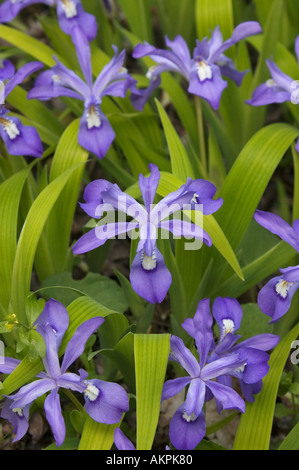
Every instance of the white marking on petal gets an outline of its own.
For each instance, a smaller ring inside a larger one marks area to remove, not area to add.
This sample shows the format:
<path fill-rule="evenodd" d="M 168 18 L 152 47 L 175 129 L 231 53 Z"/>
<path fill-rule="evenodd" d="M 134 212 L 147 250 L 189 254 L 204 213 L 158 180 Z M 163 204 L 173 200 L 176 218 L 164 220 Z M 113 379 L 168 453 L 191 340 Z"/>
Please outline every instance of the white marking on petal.
<path fill-rule="evenodd" d="M 10 139 L 13 140 L 20 134 L 20 132 L 18 128 L 14 122 L 8 118 L 0 117 L 0 123 L 3 127 L 7 134 Z"/>
<path fill-rule="evenodd" d="M 282 279 L 275 285 L 275 289 L 277 294 L 284 299 L 286 299 L 288 293 L 289 287 L 290 287 L 295 283 L 291 282 L 288 282 Z"/>
<path fill-rule="evenodd" d="M 58 84 L 61 83 L 61 79 L 59 75 L 57 74 L 53 74 L 51 77 L 51 79 L 54 84 Z"/>
<path fill-rule="evenodd" d="M 92 402 L 96 400 L 100 392 L 100 391 L 95 385 L 91 384 L 87 384 L 87 387 L 84 393 L 91 402 L 92 400 Z"/>
<path fill-rule="evenodd" d="M 154 71 L 159 67 L 157 65 L 153 65 L 155 66 L 150 67 L 147 72 L 146 74 L 146 78 L 151 79 Z M 155 78 L 157 78 L 156 76 Z"/>
<path fill-rule="evenodd" d="M 276 87 L 277 85 L 277 83 L 272 79 L 268 79 L 266 82 L 266 86 L 270 88 L 272 87 Z"/>
<path fill-rule="evenodd" d="M 13 408 L 12 411 L 17 414 L 19 415 L 17 416 L 23 417 L 23 409 L 20 407 L 16 408 Z"/>
<path fill-rule="evenodd" d="M 200 196 L 196 193 L 195 192 L 191 200 L 191 203 L 193 203 L 197 204 L 197 198 Z"/>
<path fill-rule="evenodd" d="M 127 74 L 128 73 L 128 69 L 126 67 L 122 67 L 119 69 L 119 73 L 122 74 Z"/>
<path fill-rule="evenodd" d="M 189 416 L 189 414 L 188 416 L 185 410 L 182 416 L 182 417 L 185 421 L 189 423 L 189 422 L 193 422 L 196 421 L 197 418 L 194 412 Z"/>
<path fill-rule="evenodd" d="M 70 19 L 71 18 L 75 17 L 77 14 L 77 8 L 75 3 L 71 0 L 62 0 L 62 7 L 64 11 L 66 18 Z"/>
<path fill-rule="evenodd" d="M 97 127 L 97 128 L 101 126 L 101 121 L 98 113 L 94 105 L 91 105 L 88 110 L 87 113 L 87 125 L 88 129 L 93 129 L 91 128 Z"/>
<path fill-rule="evenodd" d="M 156 267 L 157 262 L 156 261 L 156 257 L 154 253 L 153 254 L 152 256 L 148 256 L 144 253 L 143 252 L 142 259 L 142 268 L 148 271 L 154 270 Z"/>
<path fill-rule="evenodd" d="M 196 63 L 196 68 L 198 77 L 201 82 L 205 81 L 207 79 L 212 79 L 212 70 L 210 66 L 205 62 L 203 61 L 201 61 Z"/>
<path fill-rule="evenodd" d="M 223 327 L 223 334 L 225 335 L 234 331 L 235 326 L 234 322 L 230 319 L 225 319 L 222 321 Z"/>

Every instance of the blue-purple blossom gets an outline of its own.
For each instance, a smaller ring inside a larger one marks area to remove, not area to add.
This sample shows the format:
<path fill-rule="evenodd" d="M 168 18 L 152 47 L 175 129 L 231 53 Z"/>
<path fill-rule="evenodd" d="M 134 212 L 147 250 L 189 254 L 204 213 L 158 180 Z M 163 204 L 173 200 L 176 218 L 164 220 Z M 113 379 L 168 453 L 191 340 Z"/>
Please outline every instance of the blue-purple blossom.
<path fill-rule="evenodd" d="M 57 446 L 61 445 L 64 441 L 66 431 L 58 392 L 60 388 L 82 393 L 84 396 L 86 412 L 96 421 L 108 424 L 113 424 L 120 421 L 123 413 L 128 410 L 129 404 L 126 392 L 120 385 L 96 379 L 87 380 L 87 372 L 81 369 L 79 375 L 67 370 L 84 351 L 86 340 L 104 323 L 104 318 L 98 317 L 87 320 L 79 326 L 68 343 L 61 364 L 59 360 L 59 347 L 69 324 L 69 318 L 66 307 L 51 298 L 45 305 L 44 309 L 36 321 L 37 330 L 45 341 L 46 353 L 43 362 L 46 371 L 38 374 L 36 380 L 29 384 L 22 387 L 16 394 L 8 396 L 6 403 L 2 410 L 1 417 L 8 419 L 14 427 L 15 440 L 21 439 L 27 431 L 30 405 L 39 397 L 49 392 L 44 401 L 44 406 L 46 417 L 52 429 Z M 20 362 L 15 359 L 5 357 L 4 362 L 0 367 L 1 373 L 11 373 Z"/>
<path fill-rule="evenodd" d="M 268 60 L 266 61 L 271 77 L 266 82 L 258 86 L 253 93 L 252 98 L 246 101 L 246 103 L 252 106 L 262 106 L 277 103 L 291 102 L 294 104 L 299 104 L 298 82 L 293 79 L 280 70 L 273 60 Z M 295 51 L 298 63 L 299 63 L 299 36 L 297 36 L 295 43 Z M 296 149 L 299 153 L 299 138 L 296 145 Z"/>
<path fill-rule="evenodd" d="M 14 19 L 19 13 L 23 9 L 30 5 L 40 3 L 52 7 L 56 6 L 57 14 L 60 27 L 65 33 L 71 35 L 74 27 L 79 25 L 85 33 L 89 41 L 91 41 L 96 37 L 97 31 L 97 23 L 94 16 L 84 11 L 81 0 L 5 0 L 0 7 L 0 23 L 7 23 Z"/>
<path fill-rule="evenodd" d="M 4 81 L 10 78 L 14 75 L 15 71 L 15 68 L 13 64 L 10 60 L 6 59 L 4 60 L 0 60 L 0 80 L 3 81 Z"/>
<path fill-rule="evenodd" d="M 142 110 L 151 93 L 161 84 L 161 74 L 167 71 L 180 73 L 189 83 L 188 92 L 192 94 L 197 95 L 209 102 L 214 109 L 218 109 L 223 90 L 227 87 L 227 82 L 223 79 L 222 75 L 231 79 L 240 87 L 245 72 L 239 72 L 236 68 L 232 60 L 223 53 L 238 42 L 247 37 L 261 33 L 262 30 L 258 22 L 250 21 L 241 24 L 236 27 L 231 38 L 224 42 L 219 26 L 216 27 L 210 39 L 205 38 L 201 41 L 197 40 L 195 49 L 192 57 L 184 39 L 179 34 L 172 42 L 166 35 L 165 40 L 166 45 L 170 50 L 159 49 L 147 43 L 137 45 L 133 52 L 133 58 L 140 58 L 148 55 L 156 64 L 148 70 L 147 76 L 150 80 L 149 87 L 144 89 L 136 89 L 131 95 L 131 99 L 134 106 L 137 110 Z"/>
<path fill-rule="evenodd" d="M 4 61 L 2 70 L 0 68 L 0 77 L 2 73 L 2 80 L 4 81 L 8 79 L 4 84 L 1 94 L 0 111 L 0 135 L 6 146 L 8 153 L 12 155 L 22 155 L 36 157 L 41 157 L 43 153 L 43 148 L 41 140 L 38 133 L 34 127 L 23 125 L 19 118 L 9 115 L 9 110 L 5 108 L 5 104 L 4 102 L 7 97 L 16 86 L 22 83 L 25 78 L 34 72 L 42 68 L 43 64 L 40 62 L 30 62 L 23 66 L 14 74 L 14 66 L 8 61 Z"/>
<path fill-rule="evenodd" d="M 115 137 L 115 133 L 108 120 L 100 108 L 103 96 L 125 97 L 127 91 L 135 81 L 127 72 L 123 66 L 125 58 L 125 49 L 118 56 L 118 51 L 117 47 L 113 46 L 115 54 L 113 58 L 102 70 L 94 82 L 92 74 L 90 45 L 85 35 L 80 27 L 74 27 L 72 36 L 83 75 L 85 80 L 83 80 L 74 72 L 65 66 L 55 57 L 56 65 L 50 69 L 40 74 L 37 79 L 34 87 L 28 94 L 29 99 L 36 98 L 40 100 L 48 100 L 54 97 L 65 96 L 77 99 L 84 102 L 84 112 L 81 119 L 78 137 L 78 141 L 81 146 L 87 150 L 93 153 L 99 158 L 104 158 Z"/>
<path fill-rule="evenodd" d="M 299 286 L 299 265 L 280 269 L 281 275 L 273 278 L 269 281 L 266 284 L 259 292 L 257 302 L 262 312 L 271 317 L 272 319 L 270 323 L 274 323 L 287 313 L 291 305 L 292 299 Z M 253 215 L 257 223 L 279 237 L 291 246 L 299 253 L 299 219 L 295 220 L 292 227 L 279 216 L 275 214 L 259 210 Z"/>
<path fill-rule="evenodd" d="M 133 289 L 143 298 L 152 303 L 161 303 L 165 297 L 172 282 L 172 277 L 157 246 L 158 229 L 163 229 L 178 237 L 184 237 L 203 241 L 207 246 L 211 246 L 212 241 L 208 234 L 198 225 L 194 224 L 189 221 L 176 218 L 164 220 L 188 205 L 189 209 L 202 210 L 202 214 L 211 214 L 219 209 L 223 202 L 221 198 L 213 199 L 217 188 L 211 183 L 204 180 L 193 180 L 189 177 L 186 183 L 177 190 L 167 195 L 155 205 L 153 204 L 160 178 L 160 172 L 156 165 L 150 163 L 149 168 L 151 172 L 150 177 L 139 176 L 139 185 L 144 203 L 144 207 L 132 197 L 122 191 L 117 184 L 113 184 L 105 180 L 95 180 L 86 187 L 84 194 L 85 203 L 80 205 L 90 217 L 101 219 L 104 213 L 107 212 L 113 215 L 113 220 L 105 224 L 100 223 L 94 228 L 80 238 L 73 247 L 73 254 L 81 254 L 92 250 L 102 245 L 109 239 L 134 231 L 139 230 L 139 241 L 136 255 L 131 266 L 130 279 Z M 134 218 L 131 222 L 123 221 L 115 222 L 115 211 L 126 214 Z"/>
<path fill-rule="evenodd" d="M 253 394 L 260 391 L 262 378 L 267 374 L 269 367 L 267 363 L 269 356 L 265 351 L 274 347 L 278 341 L 278 336 L 262 334 L 239 343 L 240 336 L 234 334 L 239 328 L 242 317 L 242 308 L 235 299 L 227 298 L 218 298 L 214 301 L 213 313 L 220 330 L 220 337 L 217 345 L 214 339 L 213 328 L 213 317 L 210 311 L 210 299 L 204 299 L 200 301 L 194 318 L 189 318 L 185 320 L 182 326 L 192 338 L 194 338 L 199 360 L 186 347 L 181 339 L 175 336 L 171 336 L 171 350 L 169 359 L 178 362 L 189 375 L 166 381 L 163 388 L 162 400 L 172 397 L 189 385 L 184 403 L 179 407 L 170 422 L 169 431 L 170 442 L 179 450 L 193 450 L 204 437 L 206 430 L 205 417 L 203 409 L 204 403 L 214 397 L 217 405 L 218 412 L 227 409 L 235 409 L 241 412 L 245 412 L 245 402 L 237 392 L 233 390 L 231 377 L 238 377 L 245 399 L 253 400 Z"/>

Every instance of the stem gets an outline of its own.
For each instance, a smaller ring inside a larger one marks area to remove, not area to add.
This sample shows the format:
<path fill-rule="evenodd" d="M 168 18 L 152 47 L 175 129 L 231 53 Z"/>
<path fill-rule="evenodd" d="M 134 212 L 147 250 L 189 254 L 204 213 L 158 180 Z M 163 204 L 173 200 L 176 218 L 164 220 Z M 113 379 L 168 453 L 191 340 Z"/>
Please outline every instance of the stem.
<path fill-rule="evenodd" d="M 204 125 L 202 107 L 201 103 L 201 99 L 197 96 L 195 96 L 195 103 L 197 119 L 198 131 L 199 144 L 201 163 L 206 174 L 208 169 L 207 160 L 207 155 L 206 151 L 205 138 Z"/>
<path fill-rule="evenodd" d="M 73 403 L 76 407 L 81 413 L 85 413 L 85 410 L 81 403 L 79 401 L 73 394 L 70 390 L 66 389 L 62 389 L 64 393 Z"/>

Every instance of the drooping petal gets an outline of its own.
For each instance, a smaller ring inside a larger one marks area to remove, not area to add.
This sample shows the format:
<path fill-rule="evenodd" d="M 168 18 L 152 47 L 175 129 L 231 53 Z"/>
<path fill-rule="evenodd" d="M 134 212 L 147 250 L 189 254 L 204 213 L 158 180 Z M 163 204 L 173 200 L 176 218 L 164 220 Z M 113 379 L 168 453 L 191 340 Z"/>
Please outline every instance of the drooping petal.
<path fill-rule="evenodd" d="M 95 317 L 87 320 L 78 327 L 70 340 L 67 345 L 65 351 L 63 360 L 61 366 L 61 370 L 63 374 L 67 369 L 84 351 L 85 346 L 86 342 L 91 335 L 101 326 L 104 321 L 104 317 Z"/>
<path fill-rule="evenodd" d="M 52 98 L 64 96 L 74 98 L 82 101 L 84 99 L 83 95 L 77 92 L 70 88 L 68 88 L 69 84 L 64 82 L 55 67 L 51 69 L 40 73 L 36 80 L 33 88 L 28 92 L 27 97 L 29 99 L 37 99 L 43 101 L 49 100 Z"/>
<path fill-rule="evenodd" d="M 141 225 L 146 223 L 148 219 L 148 214 L 144 207 L 140 204 L 131 196 L 122 191 L 117 184 L 111 184 L 107 189 L 107 190 L 102 192 L 102 197 L 104 202 L 110 205 L 115 208 L 119 212 L 123 212 L 137 220 Z"/>
<path fill-rule="evenodd" d="M 284 280 L 283 276 L 274 277 L 274 278 L 267 282 L 265 286 L 259 291 L 257 301 L 258 305 L 262 311 L 264 313 L 272 318 L 270 322 L 271 324 L 279 320 L 282 316 L 286 314 L 290 307 L 293 297 L 295 293 L 299 287 L 299 282 L 293 283 L 289 283 Z"/>
<path fill-rule="evenodd" d="M 203 368 L 206 362 L 209 351 L 214 342 L 213 335 L 212 326 L 213 322 L 213 318 L 210 311 L 210 299 L 202 299 L 199 303 L 195 315 L 193 319 L 189 318 L 185 320 L 182 324 L 182 326 L 192 338 L 196 339 L 195 340 L 199 355 L 200 361 L 200 367 Z"/>
<path fill-rule="evenodd" d="M 181 377 L 174 379 L 169 380 L 164 383 L 162 392 L 161 401 L 167 400 L 168 399 L 176 395 L 182 390 L 190 383 L 192 378 L 189 376 L 187 377 Z"/>
<path fill-rule="evenodd" d="M 106 382 L 98 379 L 94 379 L 92 380 L 86 381 L 87 387 L 85 394 L 85 408 L 87 412 L 95 421 L 110 424 L 118 423 L 121 419 L 124 412 L 128 411 L 129 407 L 129 402 L 127 394 L 123 387 L 115 383 Z"/>
<path fill-rule="evenodd" d="M 64 443 L 65 437 L 66 432 L 64 419 L 62 415 L 60 400 L 58 390 L 54 389 L 46 398 L 44 403 L 44 407 L 46 415 L 46 418 L 52 430 L 56 443 L 57 447 L 59 447 Z"/>
<path fill-rule="evenodd" d="M 201 378 L 206 381 L 211 380 L 218 377 L 222 375 L 226 375 L 235 370 L 245 365 L 245 359 L 240 356 L 242 355 L 238 354 L 231 354 L 227 356 L 220 357 L 220 358 L 213 361 L 204 366 L 201 372 Z"/>
<path fill-rule="evenodd" d="M 0 373 L 9 374 L 14 371 L 16 367 L 20 364 L 21 361 L 20 360 L 4 356 L 0 356 Z"/>
<path fill-rule="evenodd" d="M 227 297 L 228 298 L 224 298 L 219 297 L 214 300 L 213 307 L 213 315 L 219 326 L 220 330 L 220 336 L 221 340 L 227 333 L 233 333 L 237 331 L 240 327 L 242 319 L 243 314 L 242 307 L 236 299 Z"/>
<path fill-rule="evenodd" d="M 81 3 L 80 0 L 57 0 L 57 12 L 59 24 L 62 30 L 67 34 L 72 35 L 73 32 L 73 28 L 79 25 L 84 32 L 88 40 L 91 41 L 96 37 L 97 31 L 97 25 L 96 18 L 92 14 L 85 12 Z"/>
<path fill-rule="evenodd" d="M 114 443 L 118 450 L 136 450 L 133 444 L 132 443 L 124 434 L 120 429 L 121 428 L 116 428 L 114 432 Z"/>
<path fill-rule="evenodd" d="M 178 336 L 171 335 L 170 343 L 171 351 L 171 359 L 175 358 L 174 359 L 179 362 L 184 369 L 188 372 L 191 377 L 198 377 L 200 372 L 199 364 L 191 352 L 184 344 L 181 338 L 177 337 Z"/>
<path fill-rule="evenodd" d="M 43 147 L 40 136 L 34 127 L 23 125 L 19 118 L 5 115 L 0 117 L 0 135 L 4 142 L 9 154 L 14 155 L 19 155 L 40 158 L 43 153 Z"/>
<path fill-rule="evenodd" d="M 241 86 L 244 77 L 248 72 L 248 70 L 246 70 L 241 72 L 237 70 L 235 65 L 233 61 L 224 55 L 222 55 L 217 59 L 216 64 L 220 67 L 221 73 L 221 74 L 228 78 L 229 78 L 235 82 L 237 86 Z"/>
<path fill-rule="evenodd" d="M 190 202 L 192 205 L 192 201 L 194 204 L 202 205 L 202 211 L 204 215 L 209 215 L 217 211 L 221 207 L 223 203 L 223 199 L 221 198 L 214 199 L 217 189 L 214 184 L 208 181 L 202 179 L 198 179 L 192 181 L 188 188 L 188 192 L 193 193 L 192 198 Z"/>
<path fill-rule="evenodd" d="M 169 434 L 170 440 L 172 444 L 176 449 L 181 450 L 193 450 L 200 442 L 204 438 L 206 430 L 205 417 L 203 412 L 197 417 L 188 417 L 185 412 L 185 402 L 178 409 L 172 418 L 169 427 Z"/>
<path fill-rule="evenodd" d="M 67 372 L 63 373 L 56 379 L 57 387 L 71 390 L 76 392 L 83 393 L 84 393 L 86 389 L 86 385 L 84 383 L 88 375 L 87 373 L 82 373 L 82 370 L 79 376 L 77 373 Z"/>
<path fill-rule="evenodd" d="M 131 265 L 130 280 L 132 287 L 139 296 L 151 303 L 161 303 L 166 296 L 172 281 L 172 277 L 165 263 L 162 255 L 156 246 L 153 253 L 153 254 L 150 258 L 142 252 L 137 253 Z"/>
<path fill-rule="evenodd" d="M 210 381 L 206 381 L 206 385 L 211 391 L 215 398 L 219 404 L 221 409 L 235 409 L 243 413 L 245 412 L 245 402 L 236 391 L 229 387 L 218 382 Z"/>
<path fill-rule="evenodd" d="M 95 154 L 99 159 L 104 158 L 111 145 L 115 138 L 115 133 L 107 118 L 98 106 L 92 105 L 89 108 L 85 109 L 84 113 L 80 121 L 80 126 L 78 136 L 78 141 L 81 146 L 87 150 Z"/>
<path fill-rule="evenodd" d="M 259 350 L 251 348 L 240 348 L 238 352 L 241 359 L 245 359 L 243 360 L 246 361 L 244 369 L 241 373 L 241 377 L 245 384 L 253 384 L 263 379 L 267 374 L 269 370 L 268 359 L 269 361 L 269 354 L 264 351 Z"/>
<path fill-rule="evenodd" d="M 265 334 L 260 334 L 253 337 L 247 339 L 243 341 L 239 344 L 234 347 L 234 351 L 236 351 L 241 347 L 252 348 L 257 349 L 263 351 L 268 351 L 274 348 L 278 343 L 280 339 L 280 337 L 276 335 L 272 334 L 264 333 Z"/>
<path fill-rule="evenodd" d="M 276 214 L 259 210 L 257 210 L 254 215 L 254 218 L 260 225 L 279 237 L 286 242 L 292 246 L 295 250 L 299 252 L 299 240 L 298 236 L 293 228 L 279 216 Z"/>
<path fill-rule="evenodd" d="M 290 100 L 290 92 L 286 91 L 280 87 L 277 86 L 274 81 L 268 80 L 266 83 L 262 84 L 256 88 L 253 94 L 251 99 L 247 100 L 246 103 L 252 106 L 261 106 L 270 104 L 275 103 L 283 103 Z"/>
<path fill-rule="evenodd" d="M 6 419 L 12 424 L 15 436 L 12 442 L 16 442 L 20 440 L 26 433 L 28 429 L 29 425 L 28 418 L 29 420 L 29 413 L 30 405 L 25 406 L 24 408 L 14 409 L 11 408 L 13 401 L 8 398 L 4 403 L 1 412 L 1 418 Z"/>
<path fill-rule="evenodd" d="M 224 90 L 227 86 L 227 82 L 223 80 L 220 69 L 217 65 L 214 64 L 210 65 L 199 62 L 194 61 L 193 65 L 190 71 L 190 80 L 189 85 L 188 92 L 196 95 L 204 99 L 211 105 L 213 109 L 217 110 L 220 105 L 220 101 L 222 94 Z M 208 68 L 209 72 L 205 72 L 206 68 Z M 205 70 L 201 74 L 201 69 Z"/>
<path fill-rule="evenodd" d="M 262 388 L 263 382 L 262 380 L 254 384 L 246 384 L 241 380 L 239 380 L 240 385 L 242 393 L 246 401 L 253 403 L 255 400 L 254 395 L 260 392 Z"/>
<path fill-rule="evenodd" d="M 151 173 L 149 177 L 144 177 L 141 173 L 139 176 L 139 185 L 144 203 L 147 211 L 149 213 L 151 209 L 151 205 L 153 204 L 156 193 L 158 188 L 160 177 L 160 172 L 157 166 L 153 164 L 149 164 L 149 169 Z"/>

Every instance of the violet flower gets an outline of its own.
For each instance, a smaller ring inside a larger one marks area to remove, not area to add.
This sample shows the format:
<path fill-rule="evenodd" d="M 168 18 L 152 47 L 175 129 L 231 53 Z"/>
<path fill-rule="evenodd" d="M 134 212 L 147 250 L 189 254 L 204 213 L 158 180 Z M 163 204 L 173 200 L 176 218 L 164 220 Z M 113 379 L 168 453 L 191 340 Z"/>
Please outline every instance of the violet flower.
<path fill-rule="evenodd" d="M 7 23 L 14 19 L 19 13 L 23 9 L 30 5 L 40 3 L 53 7 L 56 5 L 57 14 L 60 27 L 67 34 L 71 35 L 72 33 L 73 27 L 79 25 L 85 33 L 89 41 L 91 41 L 96 37 L 97 31 L 97 24 L 94 16 L 84 11 L 81 0 L 5 0 L 0 7 L 0 23 Z"/>
<path fill-rule="evenodd" d="M 78 99 L 84 102 L 84 112 L 81 119 L 78 137 L 78 141 L 81 146 L 87 150 L 94 153 L 98 158 L 103 158 L 106 154 L 115 137 L 115 134 L 107 118 L 101 110 L 100 105 L 104 96 L 111 96 L 124 98 L 128 89 L 135 81 L 127 72 L 123 65 L 125 57 L 125 49 L 118 55 L 117 47 L 113 46 L 115 54 L 114 58 L 106 65 L 93 83 L 91 64 L 91 55 L 90 46 L 85 35 L 80 27 L 74 27 L 72 37 L 75 45 L 78 58 L 85 81 L 66 67 L 54 57 L 57 65 L 39 75 L 32 90 L 28 94 L 29 99 L 36 98 L 40 100 L 48 100 L 54 97 L 65 96 Z"/>
<path fill-rule="evenodd" d="M 257 302 L 260 308 L 264 313 L 272 318 L 271 323 L 278 321 L 281 317 L 287 313 L 291 305 L 292 299 L 299 286 L 299 265 L 285 268 L 279 270 L 282 274 L 271 279 L 259 292 Z M 279 237 L 290 245 L 299 253 L 299 219 L 295 220 L 292 227 L 279 216 L 268 212 L 257 210 L 254 216 L 257 223 Z"/>
<path fill-rule="evenodd" d="M 68 367 L 83 353 L 87 339 L 103 324 L 104 318 L 98 317 L 87 320 L 79 326 L 66 347 L 63 359 L 60 366 L 58 351 L 63 337 L 69 325 L 68 313 L 65 307 L 51 298 L 45 305 L 44 309 L 36 321 L 37 330 L 44 339 L 46 346 L 46 354 L 43 361 L 46 372 L 39 373 L 36 380 L 29 384 L 24 386 L 15 394 L 7 397 L 7 402 L 2 411 L 1 417 L 8 419 L 13 425 L 16 436 L 15 440 L 19 440 L 27 432 L 29 408 L 35 399 L 49 392 L 44 402 L 46 417 L 52 429 L 57 446 L 61 445 L 65 438 L 65 425 L 61 410 L 60 400 L 58 392 L 60 388 L 79 392 L 84 395 L 86 411 L 95 421 L 110 424 L 119 422 L 123 413 L 129 409 L 128 397 L 124 389 L 118 384 L 110 383 L 97 379 L 87 380 L 87 374 L 84 370 L 80 370 L 80 375 L 67 371 Z M 21 361 L 4 357 L 4 364 L 0 364 L 0 371 L 4 373 L 10 373 Z"/>
<path fill-rule="evenodd" d="M 267 363 L 269 356 L 265 351 L 274 347 L 279 339 L 276 335 L 262 334 L 238 343 L 240 336 L 234 334 L 240 327 L 242 316 L 242 309 L 237 300 L 230 298 L 216 298 L 213 305 L 213 315 L 219 326 L 220 336 L 218 343 L 215 343 L 213 331 L 213 317 L 210 311 L 210 299 L 204 299 L 200 301 L 194 318 L 189 318 L 184 321 L 182 326 L 195 341 L 195 345 L 199 356 L 199 363 L 180 338 L 172 337 L 170 359 L 179 362 L 184 369 L 188 372 L 190 377 L 181 377 L 165 382 L 162 394 L 162 400 L 172 397 L 190 384 L 185 401 L 178 409 L 170 422 L 169 433 L 172 444 L 179 450 L 193 450 L 205 435 L 205 419 L 203 411 L 204 402 L 215 398 L 218 412 L 224 409 L 234 409 L 245 412 L 245 401 L 233 390 L 231 377 L 238 377 L 245 400 L 253 401 L 253 394 L 260 391 L 262 378 L 268 373 L 269 367 Z"/>
<path fill-rule="evenodd" d="M 235 353 L 219 358 L 208 364 L 208 356 L 214 341 L 212 327 L 213 319 L 210 313 L 209 299 L 204 299 L 199 304 L 195 320 L 197 327 L 196 343 L 199 356 L 199 362 L 185 345 L 181 339 L 175 336 L 171 336 L 170 344 L 171 348 L 170 359 L 180 363 L 189 375 L 169 380 L 165 382 L 162 393 L 162 400 L 172 397 L 189 385 L 185 401 L 177 410 L 171 420 L 169 427 L 169 433 L 170 441 L 177 450 L 193 450 L 205 436 L 206 428 L 203 408 L 205 401 L 214 397 L 223 409 L 235 409 L 241 412 L 245 412 L 245 403 L 238 393 L 228 386 L 214 380 L 221 376 L 226 375 L 232 371 L 244 366 L 244 359 L 240 359 L 239 354 Z"/>
<path fill-rule="evenodd" d="M 299 104 L 298 82 L 293 79 L 280 70 L 278 66 L 271 59 L 266 61 L 271 77 L 267 81 L 256 88 L 251 99 L 247 100 L 246 103 L 252 106 L 262 106 L 277 103 L 291 102 L 294 104 Z M 299 36 L 297 36 L 295 43 L 295 51 L 298 63 L 299 63 Z M 296 145 L 296 149 L 299 153 L 299 138 Z"/>
<path fill-rule="evenodd" d="M 4 103 L 0 103 L 0 135 L 6 146 L 8 153 L 12 155 L 22 155 L 36 157 L 41 157 L 43 153 L 43 148 L 41 140 L 38 133 L 34 127 L 23 125 L 19 118 L 8 115 L 9 111 L 5 108 Z M 21 67 L 16 73 L 11 76 L 13 71 L 13 65 L 6 62 L 3 63 L 4 67 L 2 71 L 4 81 L 11 75 L 10 79 L 5 82 L 3 90 L 3 102 L 14 88 L 18 85 L 22 83 L 25 78 L 34 72 L 42 68 L 43 64 L 39 62 L 30 62 Z"/>
<path fill-rule="evenodd" d="M 270 334 L 260 334 L 240 342 L 241 335 L 236 334 L 240 327 L 243 315 L 242 307 L 236 299 L 228 297 L 224 298 L 219 297 L 214 300 L 213 307 L 213 316 L 218 325 L 220 334 L 218 342 L 211 347 L 211 352 L 208 359 L 208 363 L 217 359 L 235 353 L 239 354 L 240 359 L 244 359 L 245 365 L 239 369 L 230 371 L 228 375 L 219 377 L 217 380 L 224 384 L 232 387 L 232 377 L 237 377 L 244 397 L 247 401 L 254 402 L 254 395 L 260 391 L 262 387 L 262 380 L 269 371 L 269 364 L 268 366 L 269 355 L 266 351 L 270 350 L 278 344 L 280 338 L 276 335 Z M 198 342 L 197 334 L 200 327 L 200 321 L 199 317 L 201 313 L 200 310 L 196 312 L 194 319 L 186 319 L 182 326 L 188 333 L 192 337 Z"/>
<path fill-rule="evenodd" d="M 175 212 L 181 211 L 185 206 L 196 210 L 203 210 L 203 214 L 210 214 L 218 210 L 222 203 L 222 199 L 213 200 L 216 190 L 215 186 L 207 181 L 188 178 L 186 184 L 182 185 L 178 190 L 169 194 L 154 206 L 153 204 L 160 178 L 160 172 L 156 165 L 150 164 L 149 168 L 152 174 L 147 178 L 140 174 L 139 185 L 145 206 L 143 206 L 132 197 L 121 191 L 118 185 L 110 183 L 105 180 L 95 180 L 87 186 L 84 193 L 85 204 L 80 204 L 84 211 L 91 217 L 100 219 L 104 212 L 110 212 L 109 222 L 104 225 L 99 225 L 81 237 L 73 247 L 73 254 L 81 254 L 92 250 L 104 244 L 107 240 L 134 230 L 139 229 L 140 240 L 137 249 L 137 253 L 131 265 L 130 278 L 131 284 L 136 293 L 151 303 L 162 302 L 166 295 L 172 281 L 171 275 L 157 246 L 157 229 L 161 228 L 179 237 L 186 237 L 203 241 L 206 245 L 211 246 L 212 242 L 208 234 L 200 227 L 185 220 L 176 219 L 164 220 Z M 130 222 L 115 222 L 115 210 L 135 218 Z"/>
<path fill-rule="evenodd" d="M 201 41 L 197 40 L 192 58 L 188 48 L 184 39 L 179 35 L 172 41 L 165 37 L 166 46 L 172 50 L 166 50 L 157 48 L 147 43 L 137 45 L 133 52 L 133 58 L 140 58 L 148 55 L 156 64 L 148 70 L 147 76 L 150 80 L 149 88 L 143 89 L 136 89 L 131 96 L 132 103 L 137 110 L 142 110 L 151 93 L 160 85 L 161 81 L 160 74 L 166 71 L 176 72 L 182 75 L 189 82 L 188 92 L 197 95 L 209 102 L 211 106 L 215 109 L 219 108 L 221 96 L 223 91 L 227 86 L 227 82 L 222 78 L 222 75 L 232 79 L 239 87 L 246 72 L 241 72 L 237 71 L 232 60 L 223 54 L 224 52 L 238 42 L 245 38 L 262 32 L 260 25 L 256 21 L 251 21 L 240 24 L 236 27 L 231 38 L 224 41 L 218 25 L 215 29 L 210 40 L 205 38 Z"/>
<path fill-rule="evenodd" d="M 13 64 L 10 60 L 6 59 L 4 60 L 0 60 L 0 80 L 3 81 L 4 81 L 11 78 L 14 74 L 15 72 L 15 68 Z"/>

